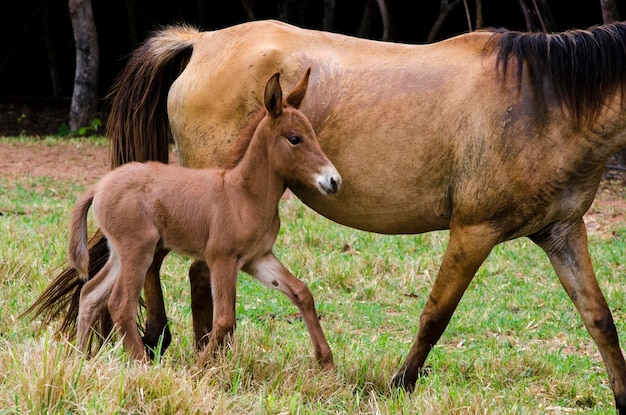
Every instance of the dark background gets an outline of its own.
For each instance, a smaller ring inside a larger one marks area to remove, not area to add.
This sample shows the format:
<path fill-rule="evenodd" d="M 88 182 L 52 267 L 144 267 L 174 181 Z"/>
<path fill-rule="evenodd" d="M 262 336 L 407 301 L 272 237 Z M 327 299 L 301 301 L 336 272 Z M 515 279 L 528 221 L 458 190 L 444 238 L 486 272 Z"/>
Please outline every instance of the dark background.
<path fill-rule="evenodd" d="M 0 7 L 0 103 L 19 104 L 48 102 L 62 108 L 69 103 L 72 92 L 74 73 L 74 44 L 67 0 L 23 0 L 19 1 L 4 1 Z M 190 1 L 140 0 L 91 0 L 98 34 L 100 50 L 99 96 L 103 97 L 125 62 L 128 55 L 151 31 L 163 25 L 181 22 L 190 23 L 204 30 L 211 30 L 245 22 L 248 16 L 241 0 Z M 388 0 L 394 19 L 395 41 L 410 43 L 424 43 L 439 13 L 440 0 Z M 599 0 L 547 0 L 557 31 L 587 27 L 603 23 Z M 281 12 L 281 4 L 291 3 L 291 7 L 300 9 L 298 21 L 289 21 L 304 27 L 321 29 L 324 12 L 322 0 L 253 0 L 254 19 L 271 18 L 288 21 Z M 518 0 L 483 0 L 484 27 L 503 27 L 514 30 L 526 30 L 526 24 Z M 368 0 L 336 0 L 332 31 L 356 36 Z M 436 38 L 438 40 L 469 31 L 465 10 L 462 2 L 447 17 Z M 378 15 L 365 38 L 382 39 L 382 26 Z M 621 20 L 626 19 L 626 0 L 617 0 Z M 51 71 L 53 65 L 57 70 L 59 82 L 53 89 Z M 475 2 L 467 0 L 473 23 Z M 11 116 L 20 117 L 19 110 Z M 134 25 L 129 24 L 133 15 Z M 51 58 L 49 49 L 55 52 Z"/>

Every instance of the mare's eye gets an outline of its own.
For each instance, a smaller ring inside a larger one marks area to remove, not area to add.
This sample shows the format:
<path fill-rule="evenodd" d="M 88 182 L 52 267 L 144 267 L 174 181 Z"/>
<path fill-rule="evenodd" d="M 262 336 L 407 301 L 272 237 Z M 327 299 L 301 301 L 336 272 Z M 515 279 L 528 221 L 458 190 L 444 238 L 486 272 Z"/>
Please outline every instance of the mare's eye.
<path fill-rule="evenodd" d="M 301 143 L 302 140 L 300 136 L 296 135 L 291 135 L 287 137 L 288 141 L 293 145 L 297 145 L 297 144 Z"/>

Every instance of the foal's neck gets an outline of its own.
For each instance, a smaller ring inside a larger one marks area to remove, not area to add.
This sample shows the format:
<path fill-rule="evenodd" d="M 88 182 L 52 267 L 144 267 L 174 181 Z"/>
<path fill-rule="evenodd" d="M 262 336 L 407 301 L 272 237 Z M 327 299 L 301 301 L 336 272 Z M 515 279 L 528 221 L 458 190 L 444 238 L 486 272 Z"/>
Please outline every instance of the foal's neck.
<path fill-rule="evenodd" d="M 244 154 L 239 163 L 227 172 L 231 180 L 239 184 L 244 192 L 252 198 L 259 204 L 266 205 L 278 205 L 279 201 L 286 189 L 285 180 L 274 168 L 271 162 L 267 140 L 268 140 L 267 134 L 263 132 L 255 132 Z"/>

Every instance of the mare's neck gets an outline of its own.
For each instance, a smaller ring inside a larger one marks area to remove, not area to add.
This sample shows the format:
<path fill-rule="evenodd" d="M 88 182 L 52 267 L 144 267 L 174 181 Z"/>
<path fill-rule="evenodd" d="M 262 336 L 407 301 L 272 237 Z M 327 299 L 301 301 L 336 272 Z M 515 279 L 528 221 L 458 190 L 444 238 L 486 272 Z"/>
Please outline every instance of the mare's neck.
<path fill-rule="evenodd" d="M 284 180 L 273 168 L 271 161 L 266 137 L 261 134 L 256 134 L 251 140 L 244 155 L 237 165 L 228 171 L 227 173 L 233 183 L 238 183 L 245 194 L 256 200 L 259 205 L 278 205 L 279 201 L 286 189 L 286 185 Z"/>

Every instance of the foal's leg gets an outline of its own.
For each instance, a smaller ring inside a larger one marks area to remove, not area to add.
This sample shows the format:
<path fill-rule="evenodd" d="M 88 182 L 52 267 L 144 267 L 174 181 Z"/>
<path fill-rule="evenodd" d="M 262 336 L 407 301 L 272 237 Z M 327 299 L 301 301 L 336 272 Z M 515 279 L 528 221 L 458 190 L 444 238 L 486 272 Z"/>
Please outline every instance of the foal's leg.
<path fill-rule="evenodd" d="M 588 249 L 586 229 L 583 220 L 580 219 L 573 223 L 556 223 L 549 228 L 532 237 L 533 241 L 545 250 L 563 286 L 579 312 L 588 331 L 598 347 L 606 367 L 615 399 L 619 414 L 626 414 L 626 364 L 619 344 L 617 331 L 609 308 L 598 284 L 592 265 Z"/>
<path fill-rule="evenodd" d="M 235 313 L 236 293 L 237 276 L 238 270 L 236 257 L 227 257 L 223 258 L 217 258 L 211 261 L 206 261 L 209 267 L 214 311 L 214 319 L 212 328 L 207 345 L 203 351 L 198 355 L 198 365 L 203 366 L 208 358 L 214 355 L 233 333 L 236 325 Z"/>
<path fill-rule="evenodd" d="M 109 257 L 104 265 L 92 279 L 85 283 L 81 290 L 79 304 L 79 308 L 77 320 L 77 341 L 79 350 L 86 352 L 88 351 L 90 329 L 102 309 L 106 304 L 108 298 L 119 273 L 119 259 L 115 251 L 111 250 Z"/>
<path fill-rule="evenodd" d="M 450 232 L 449 242 L 431 292 L 420 317 L 418 333 L 404 363 L 392 380 L 393 385 L 412 390 L 430 350 L 436 344 L 450 320 L 462 296 L 479 267 L 487 257 L 498 239 L 498 235 L 488 226 L 480 226 L 464 227 L 452 226 Z"/>
<path fill-rule="evenodd" d="M 191 290 L 191 300 L 192 316 L 196 350 L 200 352 L 208 343 L 213 324 L 213 301 L 211 289 L 211 275 L 206 262 L 197 260 L 193 262 L 189 270 L 189 275 Z"/>
<path fill-rule="evenodd" d="M 334 369 L 332 353 L 324 335 L 315 308 L 314 299 L 307 286 L 297 278 L 280 263 L 273 253 L 269 253 L 248 266 L 243 270 L 249 273 L 268 286 L 279 290 L 286 294 L 292 302 L 299 310 L 303 318 L 312 341 L 316 358 L 319 364 L 325 369 L 330 370 Z"/>
<path fill-rule="evenodd" d="M 154 259 L 147 273 L 144 285 L 144 294 L 146 306 L 146 325 L 143 340 L 148 354 L 151 359 L 155 357 L 154 353 L 159 345 L 159 342 L 162 337 L 161 344 L 160 353 L 163 354 L 171 342 L 171 334 L 168 323 L 164 302 L 159 272 L 163 261 L 169 251 L 161 249 L 155 253 Z"/>
<path fill-rule="evenodd" d="M 159 239 L 159 235 L 155 228 L 154 232 L 148 230 L 143 233 L 137 232 L 136 238 L 129 239 L 114 245 L 120 257 L 120 275 L 114 285 L 107 305 L 113 321 L 117 324 L 118 330 L 124 341 L 124 345 L 133 359 L 144 361 L 149 360 L 137 327 L 136 320 L 141 292 L 149 268 L 153 262 L 154 254 Z"/>

